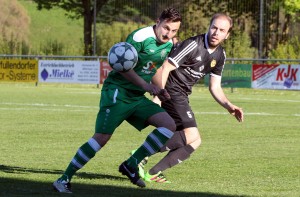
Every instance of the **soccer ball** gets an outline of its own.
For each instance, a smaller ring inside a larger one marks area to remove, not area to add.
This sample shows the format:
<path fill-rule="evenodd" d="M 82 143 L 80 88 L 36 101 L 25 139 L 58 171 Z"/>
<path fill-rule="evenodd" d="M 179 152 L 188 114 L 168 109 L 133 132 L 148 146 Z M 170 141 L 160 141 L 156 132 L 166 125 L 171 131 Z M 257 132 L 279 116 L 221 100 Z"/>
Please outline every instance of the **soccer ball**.
<path fill-rule="evenodd" d="M 114 44 L 109 51 L 108 56 L 109 65 L 116 71 L 121 72 L 125 72 L 130 70 L 134 68 L 135 67 L 138 60 L 138 55 L 136 49 L 130 44 L 126 42 L 121 42 Z"/>

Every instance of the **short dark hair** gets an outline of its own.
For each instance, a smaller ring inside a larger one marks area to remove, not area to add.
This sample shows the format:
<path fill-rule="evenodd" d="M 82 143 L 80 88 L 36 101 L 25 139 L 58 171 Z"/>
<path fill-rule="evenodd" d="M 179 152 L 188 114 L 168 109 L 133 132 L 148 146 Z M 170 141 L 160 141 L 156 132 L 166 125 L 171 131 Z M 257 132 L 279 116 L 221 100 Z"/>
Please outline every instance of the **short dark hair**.
<path fill-rule="evenodd" d="M 160 21 L 162 21 L 166 20 L 168 22 L 181 22 L 182 20 L 182 18 L 179 12 L 179 11 L 174 8 L 170 7 L 171 8 L 166 8 L 161 14 L 159 18 Z"/>
<path fill-rule="evenodd" d="M 211 26 L 214 20 L 218 18 L 223 17 L 227 19 L 230 25 L 230 27 L 228 31 L 228 32 L 232 32 L 231 31 L 233 27 L 233 22 L 231 17 L 224 13 L 217 13 L 213 15 L 210 21 L 210 26 Z"/>

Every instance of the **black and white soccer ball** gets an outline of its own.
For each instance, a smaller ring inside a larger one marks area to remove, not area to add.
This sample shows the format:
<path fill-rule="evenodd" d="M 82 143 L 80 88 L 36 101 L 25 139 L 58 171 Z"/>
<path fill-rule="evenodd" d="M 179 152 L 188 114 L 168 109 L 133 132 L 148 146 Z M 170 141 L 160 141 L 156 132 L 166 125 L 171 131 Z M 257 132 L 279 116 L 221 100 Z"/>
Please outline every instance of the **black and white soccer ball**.
<path fill-rule="evenodd" d="M 130 44 L 126 42 L 120 42 L 115 44 L 114 44 L 109 51 L 108 56 L 108 60 L 109 64 L 115 71 L 120 72 L 124 72 L 128 71 L 132 69 L 136 66 L 138 59 L 138 54 L 135 48 Z"/>

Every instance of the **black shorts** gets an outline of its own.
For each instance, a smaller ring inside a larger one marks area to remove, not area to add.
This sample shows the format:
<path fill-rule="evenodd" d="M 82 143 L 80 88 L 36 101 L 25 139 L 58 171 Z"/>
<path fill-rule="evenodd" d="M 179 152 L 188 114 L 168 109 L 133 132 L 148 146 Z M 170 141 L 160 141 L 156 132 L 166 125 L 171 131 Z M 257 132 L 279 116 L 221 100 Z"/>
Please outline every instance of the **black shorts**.
<path fill-rule="evenodd" d="M 177 128 L 176 130 L 178 131 L 183 129 L 186 128 L 193 127 L 197 127 L 197 124 L 195 119 L 194 114 L 189 104 L 189 102 L 188 97 L 172 97 L 172 99 L 165 102 L 162 102 L 162 106 L 174 120 L 176 124 Z"/>

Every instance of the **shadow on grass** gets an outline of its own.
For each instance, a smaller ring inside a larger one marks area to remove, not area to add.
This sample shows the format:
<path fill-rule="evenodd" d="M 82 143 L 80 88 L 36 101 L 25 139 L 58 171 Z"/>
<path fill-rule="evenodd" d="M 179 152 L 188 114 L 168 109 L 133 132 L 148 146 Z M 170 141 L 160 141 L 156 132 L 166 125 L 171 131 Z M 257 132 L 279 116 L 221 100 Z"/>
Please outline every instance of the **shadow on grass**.
<path fill-rule="evenodd" d="M 189 196 L 206 197 L 238 197 L 235 195 L 225 195 L 213 193 L 193 192 L 183 192 L 175 191 L 159 190 L 143 188 L 134 188 L 124 187 L 109 185 L 81 184 L 77 183 L 74 184 L 73 194 L 62 194 L 55 192 L 52 188 L 52 182 L 39 182 L 31 180 L 24 180 L 12 178 L 6 178 L 0 177 L 0 196 L 65 196 L 78 196 L 83 197 L 104 196 L 108 196 L 112 197 L 117 196 L 129 196 L 133 197 L 138 196 L 148 197 L 153 196 L 161 196 L 166 197 L 170 196 L 175 197 Z M 0 165 L 0 171 L 7 173 L 21 174 L 30 173 L 57 174 L 62 174 L 64 171 L 56 170 L 52 170 L 25 168 L 12 166 L 8 166 Z M 128 179 L 122 177 L 105 175 L 101 174 L 85 173 L 77 173 L 77 176 L 82 178 L 115 179 L 121 179 L 119 180 Z"/>
<path fill-rule="evenodd" d="M 61 170 L 37 169 L 20 167 L 0 165 L 0 171 L 2 171 L 8 173 L 12 173 L 23 174 L 32 173 L 51 174 L 56 174 L 59 176 L 63 174 L 65 172 Z M 98 179 L 123 179 L 122 177 L 118 177 L 114 176 L 100 174 L 90 173 L 81 172 L 77 172 L 75 176 L 79 177 L 79 178 Z M 125 177 L 124 179 L 126 179 Z"/>

